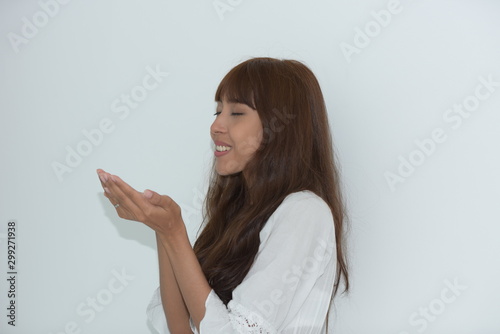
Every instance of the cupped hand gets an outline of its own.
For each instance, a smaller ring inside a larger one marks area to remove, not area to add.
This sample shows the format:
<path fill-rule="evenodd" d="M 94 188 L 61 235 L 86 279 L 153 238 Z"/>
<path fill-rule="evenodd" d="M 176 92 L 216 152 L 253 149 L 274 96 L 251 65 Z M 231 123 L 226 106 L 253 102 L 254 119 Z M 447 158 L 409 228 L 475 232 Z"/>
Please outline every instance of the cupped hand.
<path fill-rule="evenodd" d="M 101 169 L 96 169 L 104 191 L 104 194 L 115 207 L 119 217 L 124 219 L 142 222 L 154 230 L 161 235 L 168 235 L 183 229 L 184 225 L 181 214 L 181 210 L 177 203 L 168 196 L 159 194 L 150 190 L 146 190 L 142 192 L 137 191 L 117 176 L 108 173 Z"/>

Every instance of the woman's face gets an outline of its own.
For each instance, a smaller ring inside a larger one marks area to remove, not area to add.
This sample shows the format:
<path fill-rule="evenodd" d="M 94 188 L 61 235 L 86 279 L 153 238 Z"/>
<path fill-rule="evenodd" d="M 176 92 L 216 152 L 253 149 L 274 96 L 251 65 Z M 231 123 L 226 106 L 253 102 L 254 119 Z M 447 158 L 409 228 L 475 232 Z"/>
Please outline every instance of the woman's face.
<path fill-rule="evenodd" d="M 247 163 L 259 147 L 263 136 L 263 129 L 261 121 L 257 111 L 245 104 L 229 102 L 226 100 L 217 103 L 216 119 L 211 126 L 210 131 L 212 139 L 215 144 L 215 149 L 216 163 L 215 167 L 218 174 L 223 175 L 230 175 L 242 171 Z"/>

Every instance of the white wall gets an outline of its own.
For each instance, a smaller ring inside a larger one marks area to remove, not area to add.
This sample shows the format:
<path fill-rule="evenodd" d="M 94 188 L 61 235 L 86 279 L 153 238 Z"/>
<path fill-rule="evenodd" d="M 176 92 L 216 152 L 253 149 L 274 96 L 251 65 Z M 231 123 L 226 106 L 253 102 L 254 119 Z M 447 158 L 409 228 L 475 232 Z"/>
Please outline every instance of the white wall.
<path fill-rule="evenodd" d="M 496 1 L 396 1 L 262 1 L 220 0 L 233 8 L 219 16 L 212 1 L 68 1 L 63 5 L 53 0 L 0 2 L 0 43 L 2 71 L 0 78 L 0 131 L 1 153 L 0 175 L 1 333 L 152 333 L 146 322 L 145 307 L 158 283 L 154 234 L 144 225 L 119 219 L 103 195 L 95 171 L 98 167 L 119 175 L 139 190 L 150 188 L 173 197 L 182 207 L 193 238 L 197 227 L 206 171 L 211 159 L 209 129 L 215 108 L 213 97 L 218 82 L 230 68 L 253 55 L 300 59 L 310 66 L 319 78 L 325 96 L 341 167 L 351 222 L 349 239 L 352 291 L 347 298 L 339 298 L 331 315 L 335 334 L 389 333 L 396 334 L 499 333 L 500 267 L 499 145 L 500 135 L 500 3 Z M 16 220 L 16 327 L 7 324 L 8 301 L 7 230 L 9 220 Z M 133 94 L 141 100 L 141 92 L 147 95 L 132 108 L 120 100 L 123 94 Z M 139 88 L 150 71 L 166 73 L 149 83 L 150 91 Z M 68 158 L 68 149 L 83 152 L 87 156 Z M 93 133 L 93 145 L 82 132 Z M 101 138 L 94 129 L 105 130 Z M 125 274 L 122 283 L 114 278 Z"/>

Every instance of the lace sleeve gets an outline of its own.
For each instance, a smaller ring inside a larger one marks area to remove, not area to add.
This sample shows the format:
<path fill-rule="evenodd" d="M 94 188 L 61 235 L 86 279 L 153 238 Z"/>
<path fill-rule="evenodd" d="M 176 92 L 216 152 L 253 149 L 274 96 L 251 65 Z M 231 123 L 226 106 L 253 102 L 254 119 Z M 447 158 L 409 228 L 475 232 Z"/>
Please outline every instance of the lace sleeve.
<path fill-rule="evenodd" d="M 231 321 L 233 327 L 238 333 L 261 334 L 272 334 L 277 333 L 276 329 L 270 324 L 261 316 L 257 313 L 248 309 L 242 305 L 231 300 L 228 305 L 229 312 L 230 316 L 229 317 Z"/>
<path fill-rule="evenodd" d="M 233 301 L 231 301 L 228 305 L 230 327 L 231 331 L 230 332 L 250 334 L 273 334 L 278 332 L 264 319 L 258 314 Z M 168 327 L 164 315 L 158 288 L 154 293 L 147 310 L 148 319 L 157 331 L 162 334 L 169 334 Z M 190 327 L 194 334 L 199 334 L 191 318 L 190 319 Z M 207 304 L 211 303 L 210 299 L 217 298 L 209 295 L 207 300 Z M 224 316 L 225 312 L 222 314 L 211 314 L 210 317 L 219 316 Z M 212 289 L 211 294 L 215 294 Z M 217 310 L 219 308 L 213 308 L 213 310 Z"/>

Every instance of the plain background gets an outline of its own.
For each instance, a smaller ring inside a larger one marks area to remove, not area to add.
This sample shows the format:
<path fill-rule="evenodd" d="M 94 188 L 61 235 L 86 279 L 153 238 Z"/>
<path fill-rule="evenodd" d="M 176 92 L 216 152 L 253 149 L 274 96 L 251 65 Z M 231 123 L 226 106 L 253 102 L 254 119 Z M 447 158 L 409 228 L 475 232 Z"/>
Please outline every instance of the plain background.
<path fill-rule="evenodd" d="M 0 279 L 1 333 L 152 333 L 144 312 L 158 281 L 154 233 L 140 223 L 120 220 L 103 195 L 95 171 L 98 167 L 118 175 L 138 190 L 149 188 L 171 196 L 180 204 L 192 238 L 196 237 L 207 172 L 213 155 L 209 131 L 215 110 L 214 91 L 227 70 L 253 56 L 292 58 L 305 62 L 318 77 L 325 97 L 350 218 L 349 250 L 352 290 L 348 296 L 338 297 L 330 315 L 334 334 L 500 333 L 500 242 L 500 154 L 500 1 L 373 1 L 223 0 L 214 3 L 227 8 L 220 16 L 212 1 L 94 1 L 5 1 L 0 1 L 0 95 L 0 159 L 0 277 L 7 277 L 6 230 L 9 219 L 17 220 L 17 327 L 7 326 L 7 280 Z M 141 88 L 149 69 L 170 73 L 150 91 Z M 386 173 L 404 173 L 403 160 L 415 163 L 391 188 Z M 133 94 L 137 99 L 126 115 L 122 94 Z M 68 165 L 68 151 L 86 153 Z M 452 109 L 465 103 L 470 110 L 461 116 Z M 119 271 L 128 275 L 124 284 L 113 279 Z M 108 133 L 96 134 L 101 122 L 108 123 Z M 434 131 L 440 132 L 441 142 L 428 143 Z M 347 45 L 358 50 L 348 56 L 343 50 Z M 482 98 L 474 97 L 482 81 L 493 82 L 479 88 Z M 67 167 L 59 177 L 53 165 Z M 94 133 L 94 145 L 86 137 L 84 132 Z"/>

